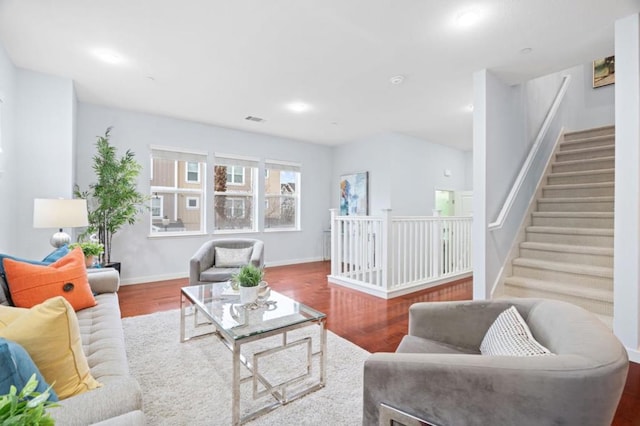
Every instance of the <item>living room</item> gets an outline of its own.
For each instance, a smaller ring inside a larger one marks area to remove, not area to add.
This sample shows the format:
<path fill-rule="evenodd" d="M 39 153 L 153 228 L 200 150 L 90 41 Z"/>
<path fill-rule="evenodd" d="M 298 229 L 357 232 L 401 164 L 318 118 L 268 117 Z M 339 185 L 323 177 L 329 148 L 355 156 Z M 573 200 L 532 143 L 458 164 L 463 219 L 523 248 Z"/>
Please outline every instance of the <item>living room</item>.
<path fill-rule="evenodd" d="M 415 92 L 417 98 L 429 98 L 430 79 L 421 77 L 400 60 L 397 72 L 387 65 L 370 74 L 347 74 L 332 90 L 347 93 L 349 85 L 370 84 L 374 73 L 380 80 L 379 86 L 368 86 L 368 91 L 379 92 L 382 106 L 368 121 L 384 123 L 369 133 L 344 132 L 348 119 L 344 111 L 366 106 L 355 95 L 335 96 L 339 105 L 319 104 L 315 107 L 324 113 L 335 106 L 335 114 L 323 114 L 321 118 L 266 109 L 262 104 L 243 105 L 246 91 L 270 85 L 253 74 L 239 77 L 236 83 L 227 83 L 226 74 L 202 76 L 198 65 L 182 66 L 191 72 L 180 75 L 177 83 L 167 84 L 172 72 L 145 68 L 141 61 L 124 69 L 96 63 L 87 68 L 87 82 L 55 65 L 37 69 L 26 55 L 18 60 L 20 47 L 15 38 L 24 37 L 28 44 L 41 47 L 28 53 L 34 57 L 52 47 L 44 43 L 45 36 L 32 40 L 15 27 L 26 23 L 9 22 L 17 10 L 23 18 L 33 11 L 35 26 L 65 26 L 34 9 L 51 7 L 35 1 L 24 10 L 15 9 L 16 2 L 1 2 L 0 97 L 2 104 L 0 152 L 0 197 L 8 201 L 0 212 L 0 252 L 41 259 L 51 250 L 48 241 L 52 230 L 33 229 L 33 198 L 71 198 L 74 184 L 85 187 L 95 179 L 91 166 L 96 137 L 112 126 L 112 141 L 121 153 L 131 148 L 143 167 L 138 189 L 151 197 L 149 151 L 154 145 L 208 153 L 207 178 L 213 177 L 214 158 L 218 153 L 258 159 L 260 173 L 267 159 L 296 163 L 301 166 L 300 230 L 283 232 L 264 231 L 264 218 L 257 218 L 256 230 L 246 235 L 264 241 L 266 267 L 321 261 L 324 257 L 323 240 L 329 225 L 329 209 L 339 206 L 339 176 L 358 171 L 369 171 L 370 215 L 390 207 L 394 215 L 430 215 L 434 207 L 434 190 L 477 190 L 474 167 L 472 121 L 477 112 L 463 111 L 474 100 L 471 72 L 463 77 L 470 81 L 463 96 L 453 92 L 450 101 L 439 98 L 444 115 L 457 115 L 446 124 L 458 131 L 448 145 L 447 134 L 434 131 L 432 139 L 418 136 L 422 130 L 409 131 L 417 125 L 401 126 L 404 118 L 382 119 L 390 110 L 405 111 L 424 108 L 420 102 L 394 99 L 398 91 Z M 189 258 L 207 239 L 239 235 L 216 233 L 210 219 L 200 236 L 150 236 L 151 216 L 142 214 L 139 223 L 125 228 L 114 239 L 114 260 L 123 260 L 121 284 L 128 285 L 187 277 Z M 506 67 L 516 63 L 536 77 L 569 68 L 612 53 L 613 21 L 637 11 L 631 1 L 616 8 L 600 28 L 609 31 L 607 41 L 596 43 L 595 51 L 572 54 L 545 69 L 535 66 L 537 48 L 501 63 L 492 56 L 472 71 L 493 67 L 492 61 Z M 130 80 L 134 73 L 139 82 L 135 93 L 123 89 L 116 93 L 117 102 L 89 85 L 101 80 Z M 360 14 L 353 5 L 336 17 L 329 6 L 321 7 L 322 16 L 343 30 L 345 21 Z M 386 13 L 393 8 L 379 5 L 366 31 L 383 30 Z M 192 116 L 171 113 L 171 106 L 181 104 L 180 97 L 194 109 L 219 112 Z M 272 60 L 265 51 L 256 52 L 253 67 L 281 60 L 285 53 L 276 51 Z M 192 73 L 202 77 L 202 89 L 178 92 Z M 321 90 L 296 87 L 286 99 L 317 96 Z M 439 121 L 438 105 L 423 109 L 422 122 Z M 60 21 L 73 20 L 75 3 L 69 2 L 67 10 L 54 11 Z M 266 7 L 262 14 L 280 25 L 287 19 Z M 247 122 L 244 116 L 263 115 L 263 111 L 275 111 L 262 123 Z M 389 48 L 381 33 L 369 49 L 385 51 Z M 207 218 L 213 217 L 213 188 L 207 188 Z M 232 99 L 216 98 L 227 85 L 238 92 Z M 240 51 L 261 35 L 257 31 L 235 48 Z M 327 61 L 334 55 L 327 47 L 314 61 Z M 119 32 L 115 24 L 99 36 L 105 39 Z M 399 73 L 407 74 L 399 86 L 388 80 Z M 442 5 L 437 5 L 440 16 L 456 13 Z M 146 109 L 135 97 L 145 98 L 156 107 Z M 286 36 L 272 33 L 264 39 L 279 42 Z M 493 280 L 486 279 L 481 292 L 489 294 Z M 281 78 L 286 80 L 295 68 L 283 67 Z M 76 42 L 63 41 L 78 49 L 82 37 L 74 34 Z M 287 34 L 304 33 L 304 29 L 294 25 Z M 120 23 L 115 7 L 108 15 L 116 23 Z M 291 131 L 286 133 L 270 125 L 271 120 Z M 306 58 L 306 49 L 296 49 L 299 58 Z M 624 345 L 634 350 L 633 339 L 627 338 Z M 222 81 L 220 88 L 212 86 L 210 80 Z M 505 5 L 494 4 L 499 15 Z M 164 35 L 163 43 L 177 43 Z M 324 79 L 336 78 L 334 69 Z M 624 332 L 633 336 L 638 326 Z M 197 64 L 193 59 L 181 61 L 185 64 Z M 397 22 L 403 22 L 403 14 L 397 14 Z M 603 89 L 613 94 L 613 85 Z M 637 310 L 629 315 L 637 319 Z M 371 37 L 365 32 L 359 37 Z"/>

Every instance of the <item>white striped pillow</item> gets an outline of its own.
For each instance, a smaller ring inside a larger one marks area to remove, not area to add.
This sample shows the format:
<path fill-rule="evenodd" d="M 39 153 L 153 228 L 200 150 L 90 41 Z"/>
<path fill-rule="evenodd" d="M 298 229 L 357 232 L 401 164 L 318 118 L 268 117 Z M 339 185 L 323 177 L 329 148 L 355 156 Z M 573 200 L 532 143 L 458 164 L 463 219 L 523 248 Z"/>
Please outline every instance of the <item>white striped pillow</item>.
<path fill-rule="evenodd" d="M 515 307 L 512 306 L 498 316 L 485 335 L 481 344 L 480 349 L 481 354 L 485 355 L 510 356 L 530 356 L 553 355 L 549 350 L 534 339 L 528 326 Z"/>

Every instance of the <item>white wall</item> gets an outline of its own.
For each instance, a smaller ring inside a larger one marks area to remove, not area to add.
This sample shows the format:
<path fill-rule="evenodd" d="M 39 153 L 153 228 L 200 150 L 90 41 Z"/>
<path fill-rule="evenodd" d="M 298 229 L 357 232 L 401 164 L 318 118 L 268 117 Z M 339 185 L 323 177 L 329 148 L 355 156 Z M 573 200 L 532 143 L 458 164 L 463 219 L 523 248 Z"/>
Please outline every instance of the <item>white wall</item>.
<path fill-rule="evenodd" d="M 460 150 L 429 142 L 397 133 L 385 133 L 334 148 L 333 156 L 334 174 L 332 181 L 332 206 L 337 207 L 339 203 L 339 180 L 341 175 L 356 172 L 369 171 L 369 211 L 371 215 L 380 215 L 381 209 L 392 208 L 392 215 L 431 215 L 435 204 L 435 189 L 460 190 L 470 189 L 467 185 L 467 176 L 471 174 L 465 152 Z M 452 170 L 451 177 L 444 177 L 444 169 Z"/>
<path fill-rule="evenodd" d="M 12 250 L 18 237 L 17 228 L 15 224 L 16 217 L 15 206 L 11 201 L 16 199 L 18 186 L 17 171 L 18 148 L 15 138 L 16 129 L 15 118 L 15 99 L 16 77 L 17 71 L 11 62 L 1 43 L 0 45 L 0 99 L 2 99 L 1 109 L 0 136 L 0 146 L 3 151 L 0 155 L 0 197 L 3 201 L 0 205 L 0 253 L 6 253 Z"/>
<path fill-rule="evenodd" d="M 473 150 L 469 151 L 465 151 L 464 155 L 465 161 L 465 190 L 473 190 L 474 185 L 473 180 L 474 179 L 473 172 Z"/>
<path fill-rule="evenodd" d="M 213 164 L 212 159 L 214 152 L 297 162 L 302 165 L 301 231 L 236 234 L 242 236 L 261 239 L 265 242 L 265 260 L 268 265 L 318 260 L 322 258 L 322 230 L 327 228 L 329 223 L 330 193 L 329 183 L 332 175 L 331 147 L 312 144 L 281 138 L 222 128 L 158 116 L 79 103 L 77 119 L 77 179 L 82 190 L 95 180 L 92 168 L 92 157 L 95 151 L 96 136 L 104 134 L 107 127 L 113 126 L 111 141 L 122 155 L 126 149 L 131 149 L 143 167 L 139 180 L 139 191 L 149 195 L 149 145 L 161 145 L 205 151 L 209 153 L 208 180 L 213 179 Z M 112 261 L 123 261 L 122 278 L 125 283 L 141 282 L 187 276 L 189 257 L 206 241 L 217 236 L 149 237 L 149 217 L 146 213 L 136 225 L 126 227 L 114 235 Z M 212 223 L 209 219 L 207 229 L 212 231 Z"/>
<path fill-rule="evenodd" d="M 616 82 L 615 87 L 616 123 L 615 196 L 614 258 L 614 331 L 629 350 L 630 359 L 640 363 L 640 167 L 640 16 L 636 14 L 619 20 L 615 25 Z"/>
<path fill-rule="evenodd" d="M 74 164 L 73 151 L 73 133 L 75 96 L 71 80 L 20 69 L 17 74 L 16 92 L 17 96 L 15 120 L 16 126 L 15 140 L 18 147 L 17 158 L 18 164 L 17 175 L 19 188 L 14 206 L 16 215 L 14 223 L 20 231 L 15 253 L 31 258 L 43 257 L 53 249 L 47 242 L 56 229 L 33 229 L 33 198 L 72 198 Z"/>

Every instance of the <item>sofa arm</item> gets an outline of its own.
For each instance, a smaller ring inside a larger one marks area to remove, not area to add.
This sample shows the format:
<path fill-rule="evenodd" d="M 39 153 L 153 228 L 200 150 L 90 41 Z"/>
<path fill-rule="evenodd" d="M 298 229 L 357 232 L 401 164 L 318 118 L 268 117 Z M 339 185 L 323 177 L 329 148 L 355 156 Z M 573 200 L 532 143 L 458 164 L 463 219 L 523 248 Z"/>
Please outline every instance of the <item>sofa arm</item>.
<path fill-rule="evenodd" d="M 98 294 L 105 293 L 114 293 L 118 291 L 120 283 L 120 277 L 117 271 L 112 268 L 98 268 L 96 269 L 88 269 L 88 280 L 91 287 L 92 291 Z"/>
<path fill-rule="evenodd" d="M 611 423 L 626 377 L 626 369 L 622 362 L 604 366 L 594 367 L 582 357 L 572 355 L 548 357 L 496 357 L 477 355 L 425 354 L 398 354 L 380 353 L 372 355 L 365 361 L 363 391 L 363 425 L 377 425 L 379 404 L 383 403 L 407 413 L 435 424 L 448 425 L 533 425 L 552 424 L 581 425 L 602 425 Z"/>
<path fill-rule="evenodd" d="M 500 313 L 512 305 L 507 300 L 503 303 L 497 300 L 490 301 L 466 301 L 444 302 L 428 302 L 416 303 L 411 306 L 409 312 L 409 335 L 437 341 L 477 351 L 487 331 Z"/>
<path fill-rule="evenodd" d="M 250 263 L 259 268 L 264 268 L 264 243 L 261 241 L 256 241 L 253 247 Z"/>

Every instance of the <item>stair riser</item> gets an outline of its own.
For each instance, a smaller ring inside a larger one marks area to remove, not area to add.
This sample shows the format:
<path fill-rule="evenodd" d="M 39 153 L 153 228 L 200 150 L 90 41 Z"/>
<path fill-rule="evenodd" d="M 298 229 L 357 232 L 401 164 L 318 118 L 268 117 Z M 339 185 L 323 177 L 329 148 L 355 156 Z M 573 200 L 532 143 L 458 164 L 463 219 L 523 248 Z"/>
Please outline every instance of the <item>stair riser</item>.
<path fill-rule="evenodd" d="M 575 296 L 552 292 L 542 291 L 535 289 L 516 287 L 505 283 L 505 294 L 509 296 L 520 297 L 542 298 L 560 300 L 580 306 L 596 314 L 612 316 L 613 314 L 613 304 L 605 301 L 598 301 L 591 299 L 587 299 Z"/>
<path fill-rule="evenodd" d="M 554 202 L 538 201 L 538 212 L 581 212 L 585 211 L 590 212 L 614 212 L 614 202 L 609 201 L 593 202 L 578 202 L 574 203 L 568 202 Z"/>
<path fill-rule="evenodd" d="M 538 242 L 560 244 L 588 246 L 603 247 L 613 247 L 613 236 L 589 235 L 576 235 L 526 232 L 526 240 L 532 242 Z"/>
<path fill-rule="evenodd" d="M 576 160 L 581 160 L 615 156 L 615 146 L 603 146 L 598 149 L 585 152 L 577 150 L 574 151 L 570 150 L 556 153 L 556 161 L 558 162 Z M 584 146 L 579 148 L 585 148 Z"/>
<path fill-rule="evenodd" d="M 565 164 L 564 162 L 560 162 L 552 164 L 552 173 L 572 172 L 579 171 L 585 171 L 603 169 L 610 169 L 614 168 L 614 159 L 601 159 L 594 161 L 589 161 Z"/>
<path fill-rule="evenodd" d="M 605 139 L 599 140 L 586 141 L 586 140 L 578 142 L 573 143 L 573 141 L 561 142 L 559 148 L 559 152 L 566 152 L 579 149 L 592 148 L 604 147 L 609 146 L 615 143 L 615 139 L 612 135 L 611 137 Z"/>
<path fill-rule="evenodd" d="M 615 177 L 613 172 L 603 173 L 591 174 L 580 176 L 561 176 L 550 174 L 548 177 L 547 182 L 549 185 L 560 184 L 572 184 L 595 183 L 610 182 L 614 182 Z"/>
<path fill-rule="evenodd" d="M 613 289 L 613 278 L 579 274 L 550 270 L 541 269 L 517 265 L 513 265 L 513 275 L 516 276 L 552 282 L 573 284 L 582 286 L 593 289 L 609 290 Z"/>
<path fill-rule="evenodd" d="M 606 128 L 591 129 L 584 131 L 573 132 L 565 133 L 564 138 L 565 141 L 573 141 L 577 140 L 582 139 L 592 138 L 600 136 L 609 136 L 613 138 L 615 137 L 615 129 L 612 127 L 604 127 Z"/>
<path fill-rule="evenodd" d="M 615 191 L 614 186 L 606 186 L 604 187 L 582 188 L 563 188 L 559 189 L 555 188 L 543 188 L 543 198 L 555 198 L 578 197 L 613 196 Z"/>
<path fill-rule="evenodd" d="M 534 216 L 532 222 L 534 226 L 548 226 L 567 227 L 590 228 L 613 228 L 614 224 L 613 218 L 584 218 L 562 217 L 538 217 Z"/>
<path fill-rule="evenodd" d="M 585 265 L 613 267 L 613 256 L 565 252 L 539 250 L 524 248 L 520 248 L 520 257 L 550 261 L 571 263 Z"/>

